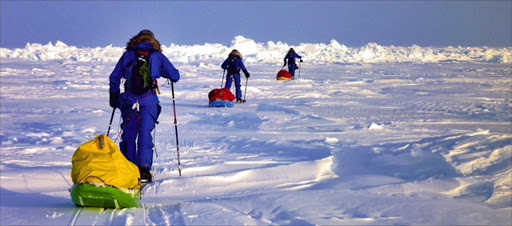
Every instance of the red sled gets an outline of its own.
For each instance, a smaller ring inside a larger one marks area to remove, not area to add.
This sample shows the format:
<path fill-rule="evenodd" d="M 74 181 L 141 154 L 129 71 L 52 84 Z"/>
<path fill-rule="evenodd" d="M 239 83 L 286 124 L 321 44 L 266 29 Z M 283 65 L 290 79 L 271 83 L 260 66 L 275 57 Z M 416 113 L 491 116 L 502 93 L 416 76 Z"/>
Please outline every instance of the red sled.
<path fill-rule="evenodd" d="M 220 88 L 222 89 L 214 89 L 208 93 L 209 101 L 209 106 L 212 107 L 233 107 L 234 103 L 233 101 L 235 97 L 231 91 L 229 89 L 225 88 Z"/>
<path fill-rule="evenodd" d="M 279 80 L 291 80 L 292 76 L 288 71 L 283 69 L 284 70 L 280 70 L 277 75 L 276 79 Z"/>

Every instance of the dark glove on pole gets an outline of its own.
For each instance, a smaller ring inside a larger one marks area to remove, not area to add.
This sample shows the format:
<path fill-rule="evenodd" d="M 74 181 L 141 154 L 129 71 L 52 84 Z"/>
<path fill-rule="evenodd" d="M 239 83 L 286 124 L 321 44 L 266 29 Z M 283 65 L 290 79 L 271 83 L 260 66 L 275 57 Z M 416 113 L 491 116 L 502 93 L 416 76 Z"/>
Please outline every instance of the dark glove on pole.
<path fill-rule="evenodd" d="M 118 107 L 118 104 L 120 92 L 110 92 L 109 101 L 110 106 L 115 109 L 116 108 Z"/>
<path fill-rule="evenodd" d="M 243 71 L 247 79 L 248 78 L 250 77 L 250 73 L 246 70 Z"/>

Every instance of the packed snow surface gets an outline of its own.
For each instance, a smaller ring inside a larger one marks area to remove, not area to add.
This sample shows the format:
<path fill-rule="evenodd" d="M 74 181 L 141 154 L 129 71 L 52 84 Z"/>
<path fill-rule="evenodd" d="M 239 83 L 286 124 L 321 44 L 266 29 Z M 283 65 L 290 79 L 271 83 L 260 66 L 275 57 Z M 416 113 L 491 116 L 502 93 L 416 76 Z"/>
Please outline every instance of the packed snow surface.
<path fill-rule="evenodd" d="M 156 131 L 155 181 L 144 188 L 141 208 L 119 209 L 84 208 L 73 205 L 68 190 L 71 186 L 71 157 L 78 146 L 107 130 L 111 112 L 108 102 L 108 77 L 123 51 L 123 47 L 77 48 L 58 42 L 54 45 L 29 44 L 23 49 L 1 49 L 1 82 L 0 225 L 328 225 L 512 225 L 512 68 L 510 62 L 510 49 L 464 48 L 387 47 L 371 44 L 358 48 L 349 48 L 334 41 L 329 44 L 302 44 L 294 47 L 304 60 L 293 81 L 277 81 L 276 76 L 289 45 L 280 42 L 263 44 L 238 36 L 229 47 L 218 44 L 187 46 L 169 45 L 163 51 L 181 72 L 182 78 L 175 86 L 178 131 L 183 177 L 178 177 L 171 89 L 164 79 L 160 81 L 162 113 Z M 208 92 L 221 86 L 222 73 L 220 63 L 232 48 L 239 48 L 252 77 L 242 83 L 247 102 L 230 108 L 208 108 Z M 117 109 L 110 137 L 119 142 L 120 113 Z"/>

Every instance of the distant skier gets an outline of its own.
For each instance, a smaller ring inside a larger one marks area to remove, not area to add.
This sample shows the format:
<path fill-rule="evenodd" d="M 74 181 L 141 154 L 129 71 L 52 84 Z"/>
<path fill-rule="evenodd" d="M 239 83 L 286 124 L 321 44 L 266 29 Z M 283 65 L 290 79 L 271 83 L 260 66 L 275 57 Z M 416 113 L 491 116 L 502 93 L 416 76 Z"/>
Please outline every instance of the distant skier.
<path fill-rule="evenodd" d="M 302 57 L 296 53 L 295 52 L 293 48 L 290 48 L 290 49 L 284 58 L 284 62 L 283 69 L 288 63 L 288 70 L 291 75 L 292 75 L 292 79 L 294 79 L 295 70 L 298 69 L 295 59 L 298 58 L 300 59 L 300 62 L 303 62 Z"/>
<path fill-rule="evenodd" d="M 157 87 L 156 79 L 162 77 L 169 79 L 173 82 L 177 82 L 180 77 L 179 72 L 162 52 L 160 43 L 154 38 L 154 34 L 149 30 L 142 30 L 135 36 L 131 38 L 127 44 L 126 49 L 110 76 L 110 106 L 121 110 L 123 121 L 121 126 L 122 132 L 122 140 L 120 143 L 120 149 L 127 159 L 136 164 L 139 168 L 142 181 L 151 182 L 153 178 L 151 169 L 153 161 L 153 139 L 151 132 L 154 128 L 161 110 L 158 98 L 155 91 Z M 124 93 L 120 94 L 120 84 L 122 78 L 126 79 L 124 83 Z"/>
<path fill-rule="evenodd" d="M 236 90 L 235 95 L 237 103 L 242 103 L 242 94 L 240 80 L 240 70 L 242 70 L 247 78 L 251 77 L 249 73 L 245 67 L 242 60 L 242 56 L 235 48 L 229 55 L 227 59 L 222 63 L 221 68 L 227 71 L 227 75 L 226 79 L 225 88 L 230 89 L 234 78 Z"/>

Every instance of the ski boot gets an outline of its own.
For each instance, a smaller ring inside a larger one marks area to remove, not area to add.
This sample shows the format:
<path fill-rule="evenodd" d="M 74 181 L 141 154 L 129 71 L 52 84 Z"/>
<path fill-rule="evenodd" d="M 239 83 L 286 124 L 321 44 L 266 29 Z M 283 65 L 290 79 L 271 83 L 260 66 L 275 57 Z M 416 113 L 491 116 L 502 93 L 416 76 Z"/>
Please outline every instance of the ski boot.
<path fill-rule="evenodd" d="M 145 184 L 153 181 L 153 177 L 152 172 L 150 169 L 144 168 L 139 168 L 140 173 L 141 177 L 141 183 Z"/>

